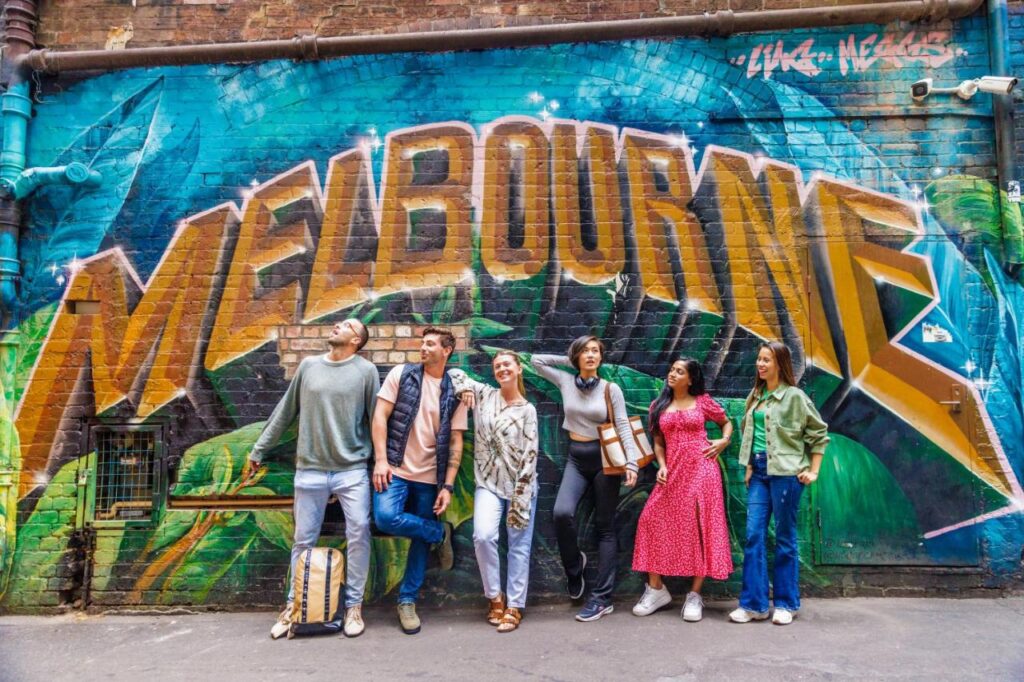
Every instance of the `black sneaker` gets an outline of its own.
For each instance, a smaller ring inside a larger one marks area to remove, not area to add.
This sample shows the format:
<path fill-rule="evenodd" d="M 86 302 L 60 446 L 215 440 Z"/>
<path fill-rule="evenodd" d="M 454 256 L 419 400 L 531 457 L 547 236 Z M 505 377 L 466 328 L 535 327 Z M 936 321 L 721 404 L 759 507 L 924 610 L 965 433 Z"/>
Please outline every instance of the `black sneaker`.
<path fill-rule="evenodd" d="M 581 599 L 586 590 L 585 577 L 585 570 L 587 559 L 585 554 L 581 551 L 580 555 L 581 559 L 581 566 L 578 576 L 567 576 L 567 591 L 570 599 L 575 600 Z"/>
<path fill-rule="evenodd" d="M 444 571 L 448 571 L 452 569 L 454 564 L 454 551 L 452 541 L 454 526 L 449 522 L 443 522 L 443 536 L 441 541 L 433 546 L 436 551 L 440 569 Z"/>
<path fill-rule="evenodd" d="M 582 622 L 589 622 L 598 620 L 604 616 L 613 612 L 614 608 L 612 604 L 607 604 L 594 600 L 590 600 L 586 604 L 575 616 L 576 620 Z"/>

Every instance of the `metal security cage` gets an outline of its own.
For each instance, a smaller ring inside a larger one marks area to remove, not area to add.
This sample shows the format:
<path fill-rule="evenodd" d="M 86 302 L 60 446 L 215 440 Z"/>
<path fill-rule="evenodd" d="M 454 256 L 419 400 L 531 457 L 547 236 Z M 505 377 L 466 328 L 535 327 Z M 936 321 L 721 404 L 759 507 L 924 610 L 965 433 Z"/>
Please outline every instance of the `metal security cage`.
<path fill-rule="evenodd" d="M 89 431 L 90 447 L 88 470 L 89 488 L 85 518 L 96 525 L 134 523 L 151 524 L 162 505 L 165 485 L 162 428 L 158 425 L 101 424 L 92 426 Z"/>

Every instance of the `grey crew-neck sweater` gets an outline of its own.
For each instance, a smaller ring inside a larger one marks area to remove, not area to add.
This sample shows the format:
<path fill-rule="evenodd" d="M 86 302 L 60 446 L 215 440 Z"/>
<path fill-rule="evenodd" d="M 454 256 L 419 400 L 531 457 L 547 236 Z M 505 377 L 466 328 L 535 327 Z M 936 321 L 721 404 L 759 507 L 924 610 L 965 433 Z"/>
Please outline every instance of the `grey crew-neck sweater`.
<path fill-rule="evenodd" d="M 296 468 L 326 471 L 343 471 L 365 466 L 372 453 L 371 426 L 373 412 L 380 381 L 376 367 L 362 357 L 354 356 L 342 362 L 330 362 L 325 355 L 303 359 L 287 390 L 268 420 L 250 455 L 250 459 L 260 462 L 267 450 L 274 446 L 285 431 L 298 417 L 298 438 L 296 448 Z"/>
<path fill-rule="evenodd" d="M 631 464 L 636 463 L 640 457 L 628 419 L 628 414 L 621 388 L 616 384 L 602 379 L 596 387 L 589 391 L 583 391 L 576 386 L 574 369 L 567 356 L 540 354 L 533 354 L 530 361 L 531 365 L 541 376 L 555 384 L 560 390 L 564 412 L 563 429 L 584 436 L 598 437 L 598 427 L 609 420 L 605 396 L 605 386 L 610 384 L 610 394 L 616 431 L 625 448 L 626 456 Z M 558 368 L 563 366 L 567 371 Z"/>

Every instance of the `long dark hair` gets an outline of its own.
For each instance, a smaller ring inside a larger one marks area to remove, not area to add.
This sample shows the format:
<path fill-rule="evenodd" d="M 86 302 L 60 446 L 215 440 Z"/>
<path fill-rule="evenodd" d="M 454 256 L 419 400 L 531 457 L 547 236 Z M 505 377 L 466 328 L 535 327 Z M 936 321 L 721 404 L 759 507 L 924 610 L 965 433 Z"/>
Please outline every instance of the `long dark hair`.
<path fill-rule="evenodd" d="M 777 340 L 761 344 L 758 349 L 758 355 L 763 348 L 771 351 L 777 365 L 780 381 L 794 387 L 796 382 L 792 364 L 791 353 L 787 346 Z M 757 373 L 755 368 L 755 384 L 752 392 L 746 402 L 745 411 L 748 411 L 753 403 L 766 387 L 766 382 Z"/>
<path fill-rule="evenodd" d="M 666 381 L 664 387 L 651 405 L 649 416 L 649 423 L 652 436 L 663 436 L 659 425 L 660 417 L 674 399 L 674 391 Z M 689 357 L 680 357 L 671 362 L 670 369 L 677 362 L 683 362 L 690 381 L 690 385 L 688 391 L 690 395 L 695 397 L 706 393 L 704 377 L 700 364 L 694 359 Z"/>

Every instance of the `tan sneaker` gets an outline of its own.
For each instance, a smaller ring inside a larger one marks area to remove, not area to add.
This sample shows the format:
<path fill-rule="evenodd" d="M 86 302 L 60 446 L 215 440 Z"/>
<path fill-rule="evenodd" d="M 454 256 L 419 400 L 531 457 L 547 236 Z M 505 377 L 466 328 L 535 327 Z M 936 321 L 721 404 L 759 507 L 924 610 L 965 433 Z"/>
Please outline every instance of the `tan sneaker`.
<path fill-rule="evenodd" d="M 291 617 L 293 608 L 293 604 L 288 604 L 280 614 L 277 621 L 274 624 L 271 629 L 271 638 L 275 640 L 287 634 L 290 628 L 291 622 Z"/>
<path fill-rule="evenodd" d="M 421 628 L 421 623 L 416 613 L 416 605 L 413 603 L 400 603 L 397 608 L 402 631 L 406 634 L 415 634 L 419 632 Z"/>
<path fill-rule="evenodd" d="M 357 604 L 348 608 L 345 615 L 343 632 L 346 637 L 352 638 L 357 637 L 363 633 L 365 629 L 365 625 L 361 613 L 361 604 Z"/>

